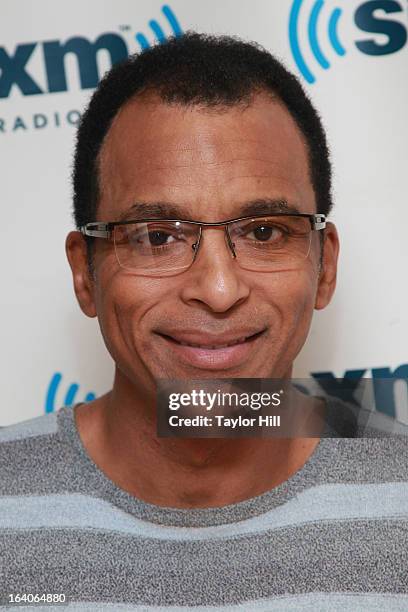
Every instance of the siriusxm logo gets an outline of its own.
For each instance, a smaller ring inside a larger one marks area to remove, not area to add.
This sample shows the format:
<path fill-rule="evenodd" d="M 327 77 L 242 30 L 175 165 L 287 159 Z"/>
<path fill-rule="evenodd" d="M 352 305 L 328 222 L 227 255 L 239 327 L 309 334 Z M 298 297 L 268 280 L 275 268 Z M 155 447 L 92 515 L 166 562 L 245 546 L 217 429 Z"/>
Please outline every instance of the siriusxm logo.
<path fill-rule="evenodd" d="M 30 42 L 17 45 L 13 54 L 9 54 L 4 47 L 0 47 L 0 98 L 7 98 L 14 87 L 18 88 L 24 96 L 38 95 L 59 92 L 66 92 L 68 88 L 65 60 L 66 55 L 70 54 L 76 57 L 81 89 L 96 88 L 100 79 L 97 58 L 99 51 L 103 50 L 108 53 L 112 65 L 125 59 L 129 54 L 129 47 L 124 37 L 117 33 L 110 32 L 100 34 L 93 42 L 82 36 L 74 36 L 65 41 L 57 40 L 51 40 L 40 42 Z M 46 89 L 41 88 L 35 77 L 29 70 L 27 65 L 34 55 L 41 52 L 42 54 L 46 85 Z M 166 27 L 171 30 L 171 34 L 180 35 L 182 30 L 176 17 L 169 5 L 163 5 L 162 10 L 166 23 Z M 160 42 L 166 41 L 166 34 L 158 21 L 150 20 L 149 25 L 155 38 Z M 136 48 L 132 52 L 137 50 L 137 44 L 142 50 L 151 46 L 148 39 L 143 33 L 139 32 L 132 36 L 132 42 L 136 44 Z M 130 26 L 121 26 L 124 32 L 131 31 Z"/>
<path fill-rule="evenodd" d="M 47 390 L 45 402 L 45 413 L 50 413 L 58 409 L 63 406 L 71 406 L 80 401 L 84 401 L 86 402 L 91 401 L 97 397 L 93 392 L 89 392 L 82 398 L 78 400 L 77 393 L 80 387 L 76 382 L 69 385 L 64 395 L 57 401 L 57 394 L 62 378 L 62 374 L 57 372 L 52 377 Z"/>
<path fill-rule="evenodd" d="M 306 61 L 301 48 L 299 35 L 300 23 L 306 16 L 307 26 L 306 38 L 313 58 L 320 67 L 326 70 L 331 67 L 330 61 L 322 47 L 321 41 L 324 33 L 326 47 L 330 46 L 335 54 L 343 57 L 347 51 L 344 41 L 340 39 L 339 30 L 339 24 L 343 16 L 343 9 L 336 7 L 325 7 L 325 0 L 311 0 L 312 4 L 304 5 L 303 0 L 293 0 L 289 18 L 289 41 L 293 57 L 299 71 L 305 80 L 309 83 L 314 83 L 316 78 Z M 353 15 L 354 24 L 360 31 L 377 35 L 382 35 L 386 38 L 385 42 L 378 40 L 374 37 L 354 40 L 353 45 L 362 53 L 373 56 L 392 54 L 403 48 L 407 41 L 407 27 L 400 21 L 391 19 L 388 15 L 404 13 L 405 10 L 401 2 L 396 0 L 370 0 L 359 5 Z"/>
<path fill-rule="evenodd" d="M 388 367 L 384 367 L 372 368 L 371 370 L 365 369 L 347 370 L 342 379 L 336 378 L 334 374 L 329 371 L 312 373 L 312 376 L 322 389 L 331 395 L 334 395 L 344 401 L 352 403 L 356 403 L 359 390 L 366 380 L 365 375 L 372 380 L 372 388 L 373 402 L 377 410 L 386 414 L 392 417 L 396 417 L 399 412 L 408 413 L 407 393 L 408 387 L 408 364 L 402 364 L 393 371 Z"/>

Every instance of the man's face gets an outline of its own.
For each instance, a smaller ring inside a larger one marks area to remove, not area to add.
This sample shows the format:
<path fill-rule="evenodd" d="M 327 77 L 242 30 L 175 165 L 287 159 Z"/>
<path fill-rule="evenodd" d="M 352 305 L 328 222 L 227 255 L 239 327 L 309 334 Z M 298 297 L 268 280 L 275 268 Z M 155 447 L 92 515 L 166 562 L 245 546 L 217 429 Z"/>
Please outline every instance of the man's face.
<path fill-rule="evenodd" d="M 95 238 L 95 280 L 91 287 L 91 303 L 82 308 L 91 316 L 97 315 L 107 347 L 117 365 L 134 384 L 146 384 L 160 378 L 282 377 L 290 374 L 292 363 L 306 339 L 314 307 L 320 308 L 326 305 L 334 288 L 336 239 L 334 230 L 330 228 L 327 262 L 333 273 L 329 290 L 319 274 L 320 246 L 318 232 L 313 232 L 310 254 L 295 271 L 257 272 L 241 269 L 226 245 L 224 228 L 204 228 L 198 257 L 187 271 L 168 277 L 139 276 L 119 266 L 111 242 Z M 154 96 L 137 98 L 126 105 L 116 117 L 105 140 L 100 157 L 101 197 L 96 221 L 107 221 L 136 218 L 128 210 L 134 205 L 165 203 L 179 207 L 183 218 L 212 222 L 241 217 L 241 209 L 250 202 L 262 200 L 283 200 L 304 213 L 316 213 L 314 192 L 310 181 L 306 145 L 292 118 L 284 106 L 264 95 L 257 95 L 248 107 L 238 106 L 220 110 L 165 104 Z M 219 347 L 239 340 L 235 346 Z"/>

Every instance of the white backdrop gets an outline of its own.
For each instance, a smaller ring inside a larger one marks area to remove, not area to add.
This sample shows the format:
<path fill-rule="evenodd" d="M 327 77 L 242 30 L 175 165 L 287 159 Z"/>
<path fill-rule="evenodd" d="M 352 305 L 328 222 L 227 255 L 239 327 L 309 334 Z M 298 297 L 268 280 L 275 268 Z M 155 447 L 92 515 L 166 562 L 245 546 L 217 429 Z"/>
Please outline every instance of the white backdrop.
<path fill-rule="evenodd" d="M 335 170 L 335 209 L 332 218 L 337 224 L 342 242 L 338 291 L 330 308 L 315 315 L 311 335 L 296 364 L 295 375 L 309 377 L 312 373 L 330 372 L 341 378 L 349 370 L 365 370 L 365 376 L 391 373 L 408 362 L 407 336 L 408 322 L 406 269 L 408 260 L 407 147 L 408 139 L 407 2 L 390 0 L 375 3 L 358 0 L 240 0 L 169 0 L 168 6 L 182 29 L 234 34 L 257 41 L 279 56 L 302 80 L 321 113 L 328 132 Z M 64 248 L 65 235 L 72 229 L 70 176 L 75 122 L 93 90 L 81 88 L 77 57 L 69 53 L 65 58 L 67 90 L 49 93 L 46 65 L 47 42 L 81 37 L 92 43 L 104 32 L 121 36 L 131 54 L 140 50 L 140 33 L 151 43 L 156 40 L 150 22 L 155 19 L 167 37 L 174 31 L 162 8 L 164 3 L 154 0 L 96 0 L 60 2 L 53 0 L 2 0 L 0 11 L 0 72 L 1 238 L 2 403 L 0 426 L 19 421 L 104 392 L 112 386 L 113 365 L 100 337 L 97 321 L 86 318 L 77 307 Z M 111 66 L 108 52 L 98 52 L 99 76 Z M 314 83 L 296 56 L 296 43 L 306 65 L 315 79 Z M 408 377 L 408 365 L 398 371 Z"/>

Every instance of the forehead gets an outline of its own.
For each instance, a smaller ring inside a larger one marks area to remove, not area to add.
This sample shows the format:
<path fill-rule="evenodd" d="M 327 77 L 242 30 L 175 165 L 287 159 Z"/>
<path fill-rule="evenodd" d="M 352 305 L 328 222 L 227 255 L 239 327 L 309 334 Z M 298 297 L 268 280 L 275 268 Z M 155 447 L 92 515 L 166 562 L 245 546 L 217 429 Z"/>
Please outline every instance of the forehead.
<path fill-rule="evenodd" d="M 264 94 L 257 94 L 249 105 L 215 108 L 164 103 L 156 96 L 140 96 L 126 104 L 116 116 L 103 144 L 99 158 L 100 199 L 97 219 L 114 220 L 120 217 L 136 202 L 169 202 L 183 208 L 191 218 L 210 220 L 231 217 L 247 202 L 259 199 L 281 199 L 304 212 L 315 212 L 314 194 L 310 179 L 307 149 L 304 139 L 291 116 L 283 104 Z"/>

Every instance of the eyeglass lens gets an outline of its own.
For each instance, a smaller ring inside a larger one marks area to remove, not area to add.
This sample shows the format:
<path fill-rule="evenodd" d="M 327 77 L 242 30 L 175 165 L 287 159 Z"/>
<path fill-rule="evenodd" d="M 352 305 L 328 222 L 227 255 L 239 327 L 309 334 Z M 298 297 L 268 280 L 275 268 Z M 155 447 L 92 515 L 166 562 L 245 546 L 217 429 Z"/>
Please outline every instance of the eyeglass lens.
<path fill-rule="evenodd" d="M 160 221 L 142 222 L 114 226 L 114 240 L 117 259 L 122 267 L 150 275 L 170 275 L 191 266 L 195 254 L 195 244 L 199 241 L 200 231 L 199 226 L 181 221 Z M 309 254 L 311 239 L 311 225 L 308 217 L 281 216 L 245 219 L 228 224 L 228 232 L 240 267 L 250 270 L 276 271 L 293 269 L 300 265 Z"/>

